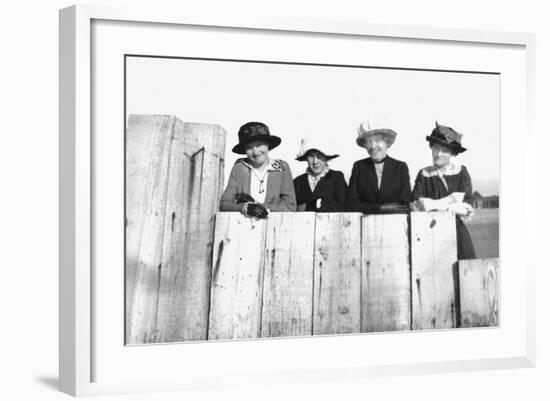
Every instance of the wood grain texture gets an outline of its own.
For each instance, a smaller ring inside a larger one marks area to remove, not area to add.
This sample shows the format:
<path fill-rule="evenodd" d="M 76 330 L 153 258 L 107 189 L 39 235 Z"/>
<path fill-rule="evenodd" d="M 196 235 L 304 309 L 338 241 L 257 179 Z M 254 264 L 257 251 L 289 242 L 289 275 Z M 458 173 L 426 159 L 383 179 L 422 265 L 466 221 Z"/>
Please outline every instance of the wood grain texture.
<path fill-rule="evenodd" d="M 500 260 L 497 258 L 485 259 L 463 260 L 459 261 L 459 275 L 461 327 L 474 327 L 495 326 L 499 326 L 500 284 Z"/>
<path fill-rule="evenodd" d="M 163 244 L 166 203 L 168 184 L 168 175 L 174 118 L 165 116 L 156 116 L 150 121 L 140 125 L 139 120 L 131 119 L 126 133 L 127 143 L 127 169 L 126 173 L 127 217 L 126 281 L 129 297 L 126 302 L 126 337 L 127 343 L 141 343 L 156 342 L 158 338 L 156 327 L 158 297 Z M 146 152 L 148 147 L 151 153 Z"/>
<path fill-rule="evenodd" d="M 362 303 L 361 332 L 374 332 L 410 330 L 411 326 L 411 301 L 409 249 L 408 215 L 399 215 L 370 215 L 362 217 Z"/>
<path fill-rule="evenodd" d="M 223 156 L 225 149 L 225 131 L 219 126 L 207 124 L 188 124 L 176 119 L 175 124 L 171 155 L 164 241 L 157 320 L 158 341 L 163 342 L 198 340 L 206 340 L 207 336 L 210 299 L 212 253 L 215 215 L 217 210 L 219 195 L 219 182 L 223 180 Z"/>
<path fill-rule="evenodd" d="M 265 258 L 264 254 L 266 229 L 267 220 L 256 220 L 245 217 L 238 213 L 217 213 L 214 240 L 214 246 L 208 340 L 256 338 L 261 334 L 261 321 L 263 278 Z"/>
<path fill-rule="evenodd" d="M 454 214 L 450 212 L 411 212 L 411 258 L 413 330 L 436 329 L 456 327 L 457 319 L 457 310 L 453 268 L 457 260 L 456 224 Z"/>
<path fill-rule="evenodd" d="M 315 226 L 314 287 L 313 334 L 355 333 L 360 331 L 361 293 L 361 213 L 317 213 Z"/>
<path fill-rule="evenodd" d="M 312 335 L 312 305 L 313 261 L 315 218 L 315 213 L 270 213 L 267 222 L 267 228 L 265 252 L 265 263 L 261 328 L 261 337 Z"/>

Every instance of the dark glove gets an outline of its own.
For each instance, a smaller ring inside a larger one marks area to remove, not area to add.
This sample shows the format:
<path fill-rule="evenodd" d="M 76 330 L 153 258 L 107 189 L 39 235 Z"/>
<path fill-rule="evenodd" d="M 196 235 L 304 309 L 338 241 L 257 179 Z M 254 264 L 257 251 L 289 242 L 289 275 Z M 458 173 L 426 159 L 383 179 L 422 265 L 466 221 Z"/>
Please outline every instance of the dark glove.
<path fill-rule="evenodd" d="M 256 202 L 253 197 L 252 198 L 249 194 L 243 193 L 237 193 L 235 197 L 235 201 L 237 204 L 249 202 L 255 203 Z"/>
<path fill-rule="evenodd" d="M 268 212 L 266 208 L 262 205 L 257 203 L 249 203 L 247 206 L 247 214 L 248 216 L 255 217 L 260 219 L 267 218 L 268 214 Z"/>
<path fill-rule="evenodd" d="M 380 212 L 382 213 L 386 213 L 390 214 L 393 213 L 407 213 L 411 210 L 408 204 L 394 203 L 386 203 L 381 205 L 380 206 Z"/>

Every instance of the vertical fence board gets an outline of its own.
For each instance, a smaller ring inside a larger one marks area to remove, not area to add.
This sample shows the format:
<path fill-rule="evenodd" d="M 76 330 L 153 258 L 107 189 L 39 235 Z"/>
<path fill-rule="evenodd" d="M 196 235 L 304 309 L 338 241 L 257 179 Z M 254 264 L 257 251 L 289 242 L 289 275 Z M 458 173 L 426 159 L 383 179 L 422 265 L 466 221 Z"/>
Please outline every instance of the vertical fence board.
<path fill-rule="evenodd" d="M 411 261 L 413 329 L 428 329 L 451 328 L 456 326 L 456 298 L 453 273 L 454 266 L 457 261 L 456 226 L 454 214 L 447 212 L 411 212 Z"/>
<path fill-rule="evenodd" d="M 485 259 L 463 260 L 459 261 L 459 276 L 461 327 L 472 327 L 495 326 L 499 326 L 499 308 L 500 266 L 499 259 L 495 258 Z"/>
<path fill-rule="evenodd" d="M 156 115 L 151 123 L 140 126 L 139 120 L 130 119 L 127 131 L 127 159 L 128 167 L 126 172 L 127 208 L 127 228 L 128 238 L 126 264 L 128 292 L 126 338 L 128 343 L 144 343 L 157 341 L 156 322 L 159 285 L 159 269 L 161 265 L 167 189 L 167 183 L 174 118 Z M 139 157 L 144 165 L 138 168 Z M 148 156 L 146 148 L 150 146 L 151 151 Z M 157 126 L 159 120 L 158 129 L 152 128 Z"/>
<path fill-rule="evenodd" d="M 314 289 L 313 334 L 323 334 L 352 333 L 360 331 L 361 296 L 361 213 L 323 213 L 316 216 L 315 234 L 314 279 Z"/>
<path fill-rule="evenodd" d="M 411 329 L 411 302 L 409 248 L 408 215 L 369 215 L 362 218 L 362 300 L 361 332 L 374 332 L 407 330 Z"/>
<path fill-rule="evenodd" d="M 264 275 L 261 337 L 312 335 L 312 304 L 313 260 L 315 217 L 315 213 L 271 213 L 267 221 L 267 228 L 265 254 L 266 261 Z"/>
<path fill-rule="evenodd" d="M 266 220 L 255 220 L 245 217 L 238 213 L 217 213 L 215 226 L 211 300 L 208 338 L 212 340 L 221 339 L 232 339 L 255 338 L 260 336 L 262 292 L 263 284 L 264 256 L 266 225 Z"/>
<path fill-rule="evenodd" d="M 218 182 L 223 181 L 223 156 L 225 149 L 225 131 L 219 126 L 207 124 L 186 123 L 176 120 L 174 132 L 169 193 L 165 222 L 165 238 L 159 297 L 157 324 L 159 341 L 166 342 L 197 340 L 207 340 L 208 314 L 210 303 L 210 297 L 212 254 L 215 216 L 218 204 L 220 186 Z"/>

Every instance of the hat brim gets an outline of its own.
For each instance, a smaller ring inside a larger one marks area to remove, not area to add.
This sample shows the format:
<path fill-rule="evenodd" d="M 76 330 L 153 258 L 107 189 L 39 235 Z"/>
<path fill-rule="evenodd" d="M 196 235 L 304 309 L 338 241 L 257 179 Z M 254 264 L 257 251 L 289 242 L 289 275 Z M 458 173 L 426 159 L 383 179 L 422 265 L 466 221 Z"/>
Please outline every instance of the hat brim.
<path fill-rule="evenodd" d="M 267 143 L 269 150 L 271 150 L 280 145 L 282 139 L 273 135 L 256 135 L 247 141 L 236 145 L 232 148 L 232 153 L 242 154 L 246 154 L 246 144 L 257 141 L 263 141 Z"/>
<path fill-rule="evenodd" d="M 450 143 L 432 136 L 426 136 L 426 140 L 431 143 L 436 143 L 446 147 L 457 152 L 458 153 L 462 153 L 466 151 L 467 149 L 455 143 Z"/>
<path fill-rule="evenodd" d="M 396 132 L 390 129 L 382 128 L 380 129 L 375 129 L 364 132 L 359 135 L 356 140 L 357 145 L 361 147 L 366 148 L 366 142 L 368 137 L 377 136 L 381 136 L 387 139 L 388 147 L 392 146 L 394 144 L 397 134 Z"/>
<path fill-rule="evenodd" d="M 325 156 L 326 159 L 329 160 L 339 157 L 339 154 L 329 155 L 318 149 L 314 148 L 310 149 L 308 149 L 303 155 L 296 158 L 295 160 L 300 161 L 307 161 L 307 158 L 311 152 L 315 151 L 320 153 Z"/>

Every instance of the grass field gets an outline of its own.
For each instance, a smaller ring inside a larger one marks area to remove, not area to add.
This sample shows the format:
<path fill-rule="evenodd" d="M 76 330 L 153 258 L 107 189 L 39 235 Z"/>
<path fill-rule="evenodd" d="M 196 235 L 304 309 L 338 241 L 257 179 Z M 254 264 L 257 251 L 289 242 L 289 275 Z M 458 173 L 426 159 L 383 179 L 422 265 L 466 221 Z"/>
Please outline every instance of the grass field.
<path fill-rule="evenodd" d="M 471 221 L 467 222 L 466 225 L 471 235 L 476 253 L 476 259 L 499 257 L 499 208 L 496 209 L 476 209 Z"/>

